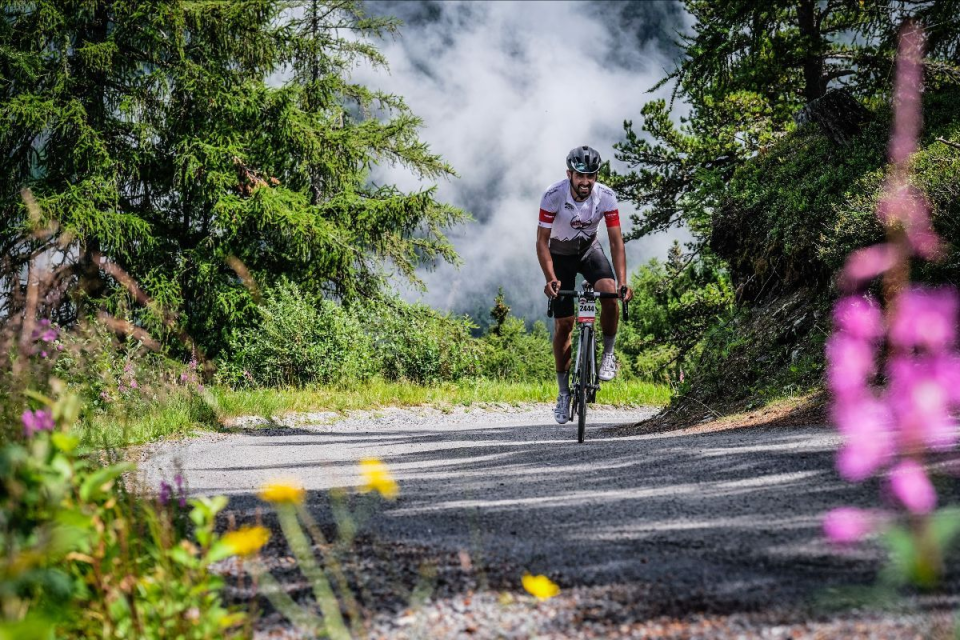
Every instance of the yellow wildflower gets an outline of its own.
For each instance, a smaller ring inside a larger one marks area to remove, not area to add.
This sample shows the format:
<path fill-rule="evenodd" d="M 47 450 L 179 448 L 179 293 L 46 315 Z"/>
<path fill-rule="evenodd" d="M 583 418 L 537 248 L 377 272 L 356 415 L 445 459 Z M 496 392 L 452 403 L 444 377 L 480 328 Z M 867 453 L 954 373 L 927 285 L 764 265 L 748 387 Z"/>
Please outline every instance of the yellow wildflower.
<path fill-rule="evenodd" d="M 557 584 L 553 583 L 549 578 L 543 575 L 534 576 L 526 572 L 522 577 L 522 583 L 525 590 L 539 600 L 546 600 L 559 594 L 560 590 Z"/>
<path fill-rule="evenodd" d="M 262 486 L 259 495 L 262 500 L 276 504 L 300 504 L 304 501 L 305 493 L 305 488 L 294 482 L 273 481 Z"/>
<path fill-rule="evenodd" d="M 257 552 L 266 544 L 270 537 L 270 533 L 265 527 L 259 526 L 248 526 L 227 533 L 222 537 L 222 541 L 230 548 L 233 553 L 242 556 L 248 556 Z"/>
<path fill-rule="evenodd" d="M 361 488 L 361 492 L 366 493 L 372 491 L 378 491 L 384 498 L 393 499 L 398 495 L 398 486 L 384 463 L 378 459 L 372 458 L 368 458 L 360 461 L 361 472 L 366 482 Z"/>

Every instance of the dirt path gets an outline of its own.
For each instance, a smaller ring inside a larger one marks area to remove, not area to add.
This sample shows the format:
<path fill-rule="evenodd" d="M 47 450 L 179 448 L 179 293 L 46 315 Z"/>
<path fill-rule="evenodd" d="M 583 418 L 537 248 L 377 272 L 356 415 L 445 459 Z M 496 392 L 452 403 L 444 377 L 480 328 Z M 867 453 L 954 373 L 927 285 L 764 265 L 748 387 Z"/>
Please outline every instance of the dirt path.
<path fill-rule="evenodd" d="M 476 578 L 446 577 L 432 604 L 461 617 L 481 605 L 501 612 L 445 627 L 429 620 L 429 607 L 418 613 L 399 609 L 381 611 L 372 628 L 396 637 L 499 637 L 512 627 L 506 621 L 511 606 L 525 607 L 517 637 L 540 633 L 548 637 L 592 637 L 590 624 L 600 625 L 597 637 L 642 634 L 639 626 L 675 620 L 687 631 L 661 637 L 726 637 L 738 615 L 748 617 L 736 636 L 782 627 L 782 633 L 755 637 L 787 637 L 815 617 L 827 627 L 803 626 L 812 638 L 862 623 L 863 613 L 827 614 L 812 605 L 832 588 L 873 582 L 880 558 L 877 547 L 842 552 L 828 546 L 821 536 L 820 521 L 827 509 L 844 504 L 875 506 L 879 488 L 871 482 L 855 487 L 839 480 L 831 463 L 838 439 L 832 430 L 820 426 L 677 431 L 624 436 L 621 427 L 650 415 L 648 409 L 593 411 L 585 444 L 576 444 L 575 427 L 554 425 L 548 406 L 503 410 L 400 410 L 355 414 L 346 419 L 286 428 L 246 429 L 241 433 L 210 435 L 151 448 L 143 468 L 151 486 L 181 466 L 193 493 L 231 495 L 231 507 L 242 519 L 257 510 L 256 488 L 269 479 L 294 476 L 310 491 L 310 507 L 321 522 L 332 522 L 325 490 L 359 484 L 356 461 L 375 456 L 389 465 L 401 486 L 401 495 L 368 523 L 367 532 L 380 548 L 427 549 L 441 557 L 468 559 L 490 574 L 487 598 Z M 933 598 L 904 600 L 902 611 L 869 617 L 880 638 L 925 635 L 940 618 L 919 608 L 949 609 L 955 599 L 942 594 Z M 552 605 L 510 604 L 495 594 L 511 588 L 522 597 L 519 581 L 522 570 L 550 575 L 576 603 L 554 600 L 557 611 L 580 612 L 580 618 L 546 613 Z M 591 601 L 596 613 L 583 618 Z M 707 626 L 695 632 L 697 619 Z"/>

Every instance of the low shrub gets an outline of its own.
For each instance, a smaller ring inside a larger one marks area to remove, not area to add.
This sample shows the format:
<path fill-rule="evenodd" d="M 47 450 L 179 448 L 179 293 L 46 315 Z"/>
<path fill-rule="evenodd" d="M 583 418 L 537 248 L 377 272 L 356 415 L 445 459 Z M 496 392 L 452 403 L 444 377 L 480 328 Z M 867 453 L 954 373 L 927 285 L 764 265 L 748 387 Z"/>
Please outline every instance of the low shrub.
<path fill-rule="evenodd" d="M 483 356 L 483 345 L 471 337 L 474 326 L 468 318 L 441 313 L 423 304 L 405 302 L 396 298 L 382 298 L 356 306 L 353 310 L 357 318 L 362 318 L 364 330 L 369 337 L 376 369 L 386 380 L 405 380 L 421 384 L 460 380 L 478 374 Z"/>
<path fill-rule="evenodd" d="M 510 308 L 507 304 L 501 287 L 490 311 L 490 316 L 495 322 L 488 326 L 482 341 L 485 345 L 481 369 L 482 374 L 486 377 L 497 380 L 508 380 L 520 382 L 529 382 L 539 380 L 552 380 L 556 369 L 552 349 L 551 337 L 544 322 L 538 320 L 533 326 L 532 331 L 528 331 L 522 319 L 510 315 Z"/>
<path fill-rule="evenodd" d="M 555 365 L 552 348 L 551 337 L 544 322 L 539 320 L 534 323 L 532 330 L 528 331 L 523 320 L 509 315 L 499 325 L 492 325 L 482 340 L 485 346 L 481 369 L 481 374 L 492 379 L 515 381 L 519 382 L 554 379 Z"/>
<path fill-rule="evenodd" d="M 730 317 L 733 308 L 734 294 L 728 274 L 717 259 L 710 255 L 684 255 L 676 242 L 665 263 L 655 259 L 637 269 L 630 278 L 635 297 L 629 307 L 629 322 L 623 323 L 618 342 L 626 364 L 642 380 L 660 383 L 679 379 L 682 370 L 688 371 L 700 357 L 705 337 Z"/>
<path fill-rule="evenodd" d="M 219 362 L 219 379 L 234 386 L 252 385 L 265 386 L 303 385 L 366 379 L 374 372 L 373 347 L 361 324 L 338 303 L 304 294 L 294 283 L 283 282 L 267 290 L 263 301 L 257 310 L 259 321 L 256 325 L 233 331 L 228 342 L 228 355 Z"/>

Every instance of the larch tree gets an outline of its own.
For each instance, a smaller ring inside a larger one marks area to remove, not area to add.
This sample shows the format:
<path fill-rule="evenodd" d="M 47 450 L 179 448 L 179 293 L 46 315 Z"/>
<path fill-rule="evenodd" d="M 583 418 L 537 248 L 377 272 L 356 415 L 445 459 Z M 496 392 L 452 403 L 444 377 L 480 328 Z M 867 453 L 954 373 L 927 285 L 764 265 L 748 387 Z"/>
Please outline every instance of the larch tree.
<path fill-rule="evenodd" d="M 304 0 L 41 0 L 34 2 L 5 0 L 0 28 L 0 168 L 2 172 L 0 243 L 7 261 L 4 300 L 15 301 L 27 259 L 41 250 L 19 191 L 30 188 L 45 222 L 56 222 L 59 231 L 42 242 L 66 247 L 56 252 L 62 289 L 74 294 L 49 310 L 64 323 L 105 306 L 162 338 L 185 330 L 211 352 L 221 348 L 231 328 L 252 320 L 255 295 L 250 282 L 265 286 L 286 278 L 306 291 L 349 300 L 382 292 L 391 269 L 417 283 L 416 267 L 435 260 L 458 260 L 442 230 L 466 217 L 464 212 L 436 200 L 434 187 L 406 194 L 392 185 L 372 185 L 370 171 L 381 162 L 398 163 L 427 181 L 452 176 L 454 171 L 418 138 L 419 121 L 399 97 L 383 94 L 349 81 L 357 64 L 386 64 L 374 41 L 398 29 L 395 20 L 365 18 L 360 2 Z M 131 306 L 129 293 L 100 261 L 118 264 L 155 304 L 145 307 Z"/>
<path fill-rule="evenodd" d="M 641 211 L 629 237 L 636 238 L 684 223 L 702 241 L 709 234 L 712 212 L 737 166 L 796 126 L 797 112 L 832 89 L 844 89 L 852 101 L 869 101 L 883 96 L 888 89 L 899 24 L 906 15 L 929 27 L 930 38 L 928 71 L 949 82 L 960 78 L 955 56 L 960 38 L 960 25 L 948 19 L 949 7 L 960 8 L 956 0 L 937 2 L 926 0 L 731 0 L 724 2 L 685 0 L 685 7 L 695 20 L 692 34 L 679 36 L 683 55 L 674 69 L 652 90 L 674 82 L 671 100 L 654 100 L 642 106 L 639 134 L 631 121 L 624 122 L 625 139 L 616 146 L 618 157 L 632 169 L 609 180 L 622 198 L 632 201 Z M 677 124 L 671 116 L 672 103 L 679 98 L 689 103 L 691 113 Z"/>

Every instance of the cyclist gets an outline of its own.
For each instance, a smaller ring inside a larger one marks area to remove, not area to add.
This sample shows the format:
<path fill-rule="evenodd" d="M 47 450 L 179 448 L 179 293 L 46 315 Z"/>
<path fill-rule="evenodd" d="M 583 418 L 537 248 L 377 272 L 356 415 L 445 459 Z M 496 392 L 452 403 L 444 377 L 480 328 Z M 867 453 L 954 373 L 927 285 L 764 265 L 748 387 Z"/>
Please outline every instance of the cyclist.
<path fill-rule="evenodd" d="M 600 153 L 588 146 L 581 146 L 570 151 L 566 158 L 567 178 L 549 187 L 541 199 L 537 240 L 537 256 L 546 281 L 544 292 L 550 298 L 557 298 L 557 290 L 573 290 L 578 272 L 600 292 L 614 293 L 618 291 L 617 283 L 626 286 L 626 260 L 616 197 L 610 188 L 596 181 L 601 162 Z M 555 328 L 553 346 L 559 391 L 555 412 L 556 421 L 562 425 L 569 420 L 570 395 L 569 374 L 571 363 L 571 335 L 575 323 L 573 298 L 568 297 L 554 304 Z M 600 323 L 603 337 L 603 352 L 598 376 L 606 382 L 615 377 L 617 369 L 614 353 L 614 345 L 618 327 L 617 300 L 602 298 Z M 605 221 L 614 269 L 604 253 L 597 235 L 601 219 Z M 632 299 L 632 290 L 627 288 L 625 300 Z"/>

